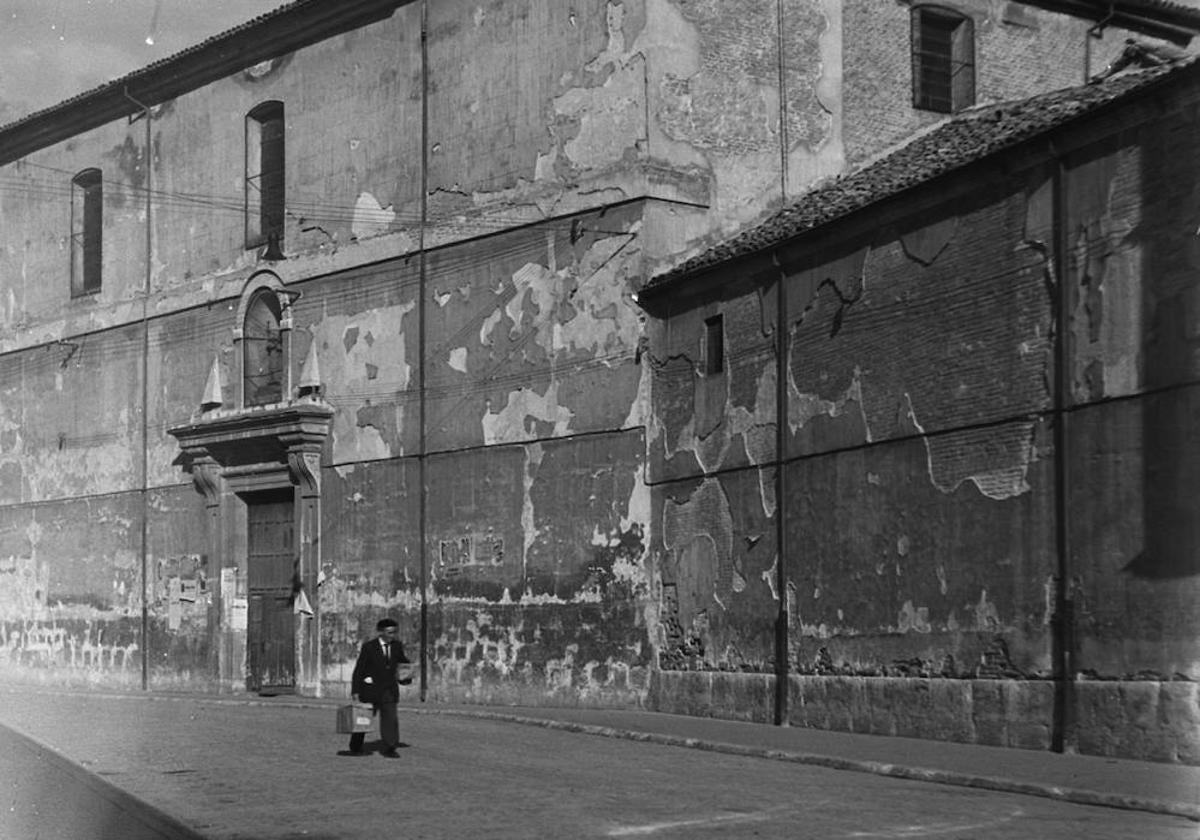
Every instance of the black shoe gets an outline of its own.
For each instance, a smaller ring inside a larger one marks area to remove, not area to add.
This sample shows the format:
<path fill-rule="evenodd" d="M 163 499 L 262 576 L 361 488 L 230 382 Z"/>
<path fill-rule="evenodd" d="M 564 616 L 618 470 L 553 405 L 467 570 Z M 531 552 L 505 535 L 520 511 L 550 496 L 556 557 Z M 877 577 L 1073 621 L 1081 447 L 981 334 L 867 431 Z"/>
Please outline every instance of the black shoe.
<path fill-rule="evenodd" d="M 386 749 L 382 751 L 381 755 L 388 758 L 398 758 L 400 757 L 398 753 L 395 749 Z"/>
<path fill-rule="evenodd" d="M 367 754 L 364 750 L 347 750 L 338 751 L 336 755 L 342 756 L 361 757 Z"/>

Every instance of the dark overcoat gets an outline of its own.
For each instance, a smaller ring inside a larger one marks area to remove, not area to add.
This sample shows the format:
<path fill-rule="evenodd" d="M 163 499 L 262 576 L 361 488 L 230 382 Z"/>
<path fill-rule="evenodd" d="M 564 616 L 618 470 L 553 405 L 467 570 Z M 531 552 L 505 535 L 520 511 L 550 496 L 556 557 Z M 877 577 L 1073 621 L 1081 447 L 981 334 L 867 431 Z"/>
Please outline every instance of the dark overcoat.
<path fill-rule="evenodd" d="M 374 704 L 383 703 L 396 703 L 399 698 L 399 684 L 397 678 L 397 666 L 410 662 L 405 655 L 402 643 L 394 640 L 383 642 L 378 637 L 364 643 L 357 658 L 352 677 L 352 694 L 356 694 L 361 702 Z"/>

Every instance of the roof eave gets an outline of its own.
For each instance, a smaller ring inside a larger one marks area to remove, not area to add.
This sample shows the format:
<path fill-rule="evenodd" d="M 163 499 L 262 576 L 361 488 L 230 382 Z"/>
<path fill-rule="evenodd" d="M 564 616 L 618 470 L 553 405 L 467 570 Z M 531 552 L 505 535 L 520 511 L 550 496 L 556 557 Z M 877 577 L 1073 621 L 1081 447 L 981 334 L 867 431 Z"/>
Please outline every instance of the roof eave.
<path fill-rule="evenodd" d="M 360 0 L 354 3 L 304 3 L 264 16 L 241 27 L 68 100 L 0 128 L 0 165 L 10 163 L 31 153 L 103 125 L 139 113 L 143 106 L 157 105 L 269 59 L 279 57 L 300 48 L 390 17 L 394 10 L 415 0 Z"/>
<path fill-rule="evenodd" d="M 1160 9 L 1154 12 L 1118 2 L 1098 4 L 1084 0 L 1019 0 L 1022 4 L 1072 16 L 1166 40 L 1184 47 L 1200 32 L 1200 14 L 1188 9 Z"/>

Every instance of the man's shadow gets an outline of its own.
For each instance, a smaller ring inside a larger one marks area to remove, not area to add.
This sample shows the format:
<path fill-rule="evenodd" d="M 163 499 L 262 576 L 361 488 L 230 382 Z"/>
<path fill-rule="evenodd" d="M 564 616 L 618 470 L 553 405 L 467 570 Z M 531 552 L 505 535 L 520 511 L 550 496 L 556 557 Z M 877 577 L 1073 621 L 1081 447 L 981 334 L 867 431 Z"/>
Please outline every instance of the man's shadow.
<path fill-rule="evenodd" d="M 365 742 L 361 752 L 354 752 L 347 749 L 341 750 L 336 753 L 338 756 L 353 757 L 361 757 L 370 755 L 376 753 L 382 754 L 384 751 L 383 743 L 380 739 L 375 741 Z M 411 744 L 404 742 L 398 742 L 395 749 L 403 749 L 411 747 Z"/>

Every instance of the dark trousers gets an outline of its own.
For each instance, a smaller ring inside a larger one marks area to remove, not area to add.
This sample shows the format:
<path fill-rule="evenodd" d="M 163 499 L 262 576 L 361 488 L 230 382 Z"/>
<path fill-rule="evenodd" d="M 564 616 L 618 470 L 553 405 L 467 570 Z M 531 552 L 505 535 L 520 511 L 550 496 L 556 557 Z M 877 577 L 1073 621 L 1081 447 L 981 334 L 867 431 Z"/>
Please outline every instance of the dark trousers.
<path fill-rule="evenodd" d="M 399 732 L 397 706 L 397 702 L 392 701 L 372 704 L 374 711 L 379 717 L 381 739 L 384 750 L 393 750 L 397 748 L 399 741 Z M 350 738 L 349 749 L 356 752 L 362 751 L 366 733 L 353 733 Z"/>

